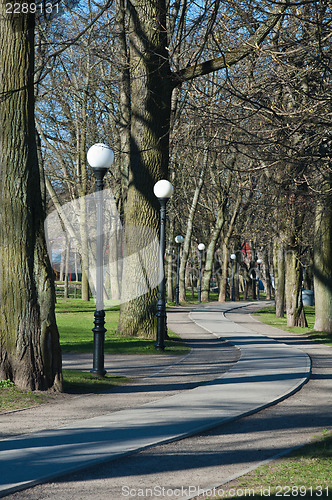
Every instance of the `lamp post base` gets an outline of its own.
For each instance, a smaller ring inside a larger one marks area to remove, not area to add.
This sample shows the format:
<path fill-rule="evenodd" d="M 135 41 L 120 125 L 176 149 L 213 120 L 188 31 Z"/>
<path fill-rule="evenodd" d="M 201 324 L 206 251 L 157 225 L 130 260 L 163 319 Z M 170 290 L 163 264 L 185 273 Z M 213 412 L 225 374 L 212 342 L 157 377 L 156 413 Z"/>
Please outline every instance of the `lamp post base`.
<path fill-rule="evenodd" d="M 163 327 L 161 326 L 157 327 L 158 331 L 159 329 L 159 334 L 157 340 L 155 344 L 155 349 L 160 350 L 165 350 L 164 336 L 164 332 L 162 331 L 160 331 L 160 329 L 163 330 Z M 164 319 L 161 320 L 164 321 Z M 158 320 L 157 321 L 158 323 Z"/>
<path fill-rule="evenodd" d="M 105 369 L 100 371 L 100 370 L 91 369 L 90 372 L 91 374 L 97 378 L 104 378 L 107 373 L 107 371 Z"/>
<path fill-rule="evenodd" d="M 92 330 L 94 334 L 94 340 L 93 363 L 93 369 L 89 372 L 98 377 L 104 377 L 107 372 L 104 367 L 104 341 L 106 329 L 104 325 L 105 325 L 105 310 L 96 310 L 94 314 L 95 319 L 94 322 L 95 326 Z"/>
<path fill-rule="evenodd" d="M 157 309 L 157 337 L 155 345 L 155 348 L 159 350 L 164 350 L 165 348 L 165 331 L 166 313 L 164 310 L 164 305 L 159 303 L 158 302 Z"/>

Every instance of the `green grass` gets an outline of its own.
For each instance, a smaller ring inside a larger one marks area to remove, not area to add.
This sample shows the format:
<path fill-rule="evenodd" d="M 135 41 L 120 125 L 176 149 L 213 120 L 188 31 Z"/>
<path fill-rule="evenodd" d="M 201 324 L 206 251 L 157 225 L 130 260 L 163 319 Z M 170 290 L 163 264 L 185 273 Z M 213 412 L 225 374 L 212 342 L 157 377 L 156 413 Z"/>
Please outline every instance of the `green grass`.
<path fill-rule="evenodd" d="M 60 337 L 60 343 L 63 352 L 93 353 L 93 334 L 91 330 L 93 327 L 95 305 L 94 302 L 83 302 L 80 300 L 68 299 L 58 299 L 56 306 L 56 316 Z M 150 354 L 163 353 L 155 350 L 155 339 L 147 339 L 139 337 L 122 336 L 117 334 L 116 331 L 119 318 L 119 306 L 116 306 L 106 311 L 105 324 L 106 329 L 104 351 L 107 354 Z M 169 330 L 168 333 L 172 340 L 166 340 L 166 344 L 165 353 L 170 354 L 179 355 L 184 354 L 189 351 L 188 346 L 183 343 L 175 333 Z"/>
<path fill-rule="evenodd" d="M 225 493 L 222 498 L 260 498 L 268 497 L 274 499 L 282 497 L 313 498 L 332 498 L 332 432 L 325 431 L 319 440 L 298 449 L 287 456 L 260 467 L 237 480 L 227 484 L 221 487 Z M 219 495 L 212 498 L 221 498 L 220 493 Z"/>
<path fill-rule="evenodd" d="M 74 370 L 63 370 L 64 388 L 64 393 L 75 394 L 98 393 L 108 391 L 114 387 L 120 385 L 130 382 L 131 379 L 121 376 L 105 375 L 105 377 L 100 378 L 95 376 L 89 372 L 78 371 Z"/>
<path fill-rule="evenodd" d="M 195 288 L 194 293 L 192 296 L 192 292 L 190 289 L 186 289 L 186 302 L 181 302 L 180 301 L 179 306 L 184 306 L 198 303 L 198 293 L 196 289 Z M 217 302 L 219 298 L 219 294 L 216 292 L 210 292 L 209 297 L 209 302 Z M 260 293 L 260 300 L 266 300 L 266 294 L 263 290 Z M 258 300 L 252 298 L 252 295 L 248 294 L 246 301 Z M 168 301 L 168 305 L 172 306 L 176 306 L 175 301 Z M 241 291 L 240 296 L 240 303 L 244 300 L 243 298 L 243 294 Z M 231 297 L 227 296 L 227 302 L 230 302 L 230 298 Z"/>
<path fill-rule="evenodd" d="M 0 412 L 15 410 L 39 405 L 48 402 L 48 395 L 44 393 L 39 393 L 28 391 L 22 391 L 17 389 L 13 384 L 5 386 L 4 387 L 1 383 L 0 388 Z"/>
<path fill-rule="evenodd" d="M 260 320 L 262 322 L 286 331 L 293 333 L 298 333 L 307 335 L 311 339 L 316 341 L 327 345 L 332 346 L 332 334 L 324 332 L 317 332 L 313 331 L 315 319 L 315 306 L 304 306 L 304 308 L 308 324 L 308 328 L 296 327 L 287 327 L 287 321 L 286 317 L 282 318 L 277 318 L 275 315 L 275 306 L 269 306 L 255 313 L 253 316 Z"/>
<path fill-rule="evenodd" d="M 63 370 L 63 383 L 64 393 L 73 394 L 86 394 L 106 392 L 110 390 L 114 387 L 120 385 L 130 382 L 131 378 L 107 375 L 101 379 L 88 372 L 73 370 Z M 53 393 L 24 391 L 18 390 L 12 382 L 7 381 L 0 381 L 0 412 L 15 410 L 36 406 L 55 400 L 57 395 Z"/>
<path fill-rule="evenodd" d="M 194 294 L 192 296 L 192 292 L 191 289 L 186 289 L 186 302 L 181 302 L 180 301 L 179 306 L 184 306 L 198 303 L 198 294 L 197 290 L 194 290 Z M 209 297 L 209 302 L 213 302 L 218 301 L 218 293 L 214 292 L 210 292 Z M 166 303 L 170 306 L 175 306 L 175 300 L 173 301 L 169 301 Z"/>
<path fill-rule="evenodd" d="M 69 299 L 57 298 L 56 314 L 62 352 L 93 353 L 93 326 L 95 305 L 93 301 L 89 302 L 83 302 L 79 299 Z M 189 352 L 190 348 L 182 342 L 174 332 L 168 331 L 171 340 L 165 340 L 165 351 L 155 350 L 155 339 L 148 339 L 116 335 L 116 330 L 119 317 L 119 305 L 110 310 L 106 310 L 106 328 L 104 353 L 113 354 L 160 354 L 164 352 L 167 354 L 182 355 Z M 95 393 L 110 390 L 113 386 L 129 382 L 128 378 L 112 376 L 107 375 L 103 378 L 98 378 L 87 372 L 63 370 L 64 386 L 64 393 Z M 21 409 L 42 404 L 55 399 L 56 395 L 43 392 L 19 391 L 10 380 L 0 381 L 0 412 Z"/>

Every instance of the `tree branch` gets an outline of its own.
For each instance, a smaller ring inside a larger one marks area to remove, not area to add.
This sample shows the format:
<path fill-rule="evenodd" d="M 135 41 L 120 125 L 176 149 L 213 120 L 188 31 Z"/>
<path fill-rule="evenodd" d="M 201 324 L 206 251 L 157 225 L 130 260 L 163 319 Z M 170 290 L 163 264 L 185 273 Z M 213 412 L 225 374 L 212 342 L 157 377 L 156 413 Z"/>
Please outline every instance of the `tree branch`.
<path fill-rule="evenodd" d="M 174 81 L 174 86 L 180 85 L 182 82 L 191 80 L 196 78 L 233 65 L 245 58 L 246 56 L 260 45 L 278 22 L 288 6 L 288 1 L 283 1 L 278 7 L 277 11 L 271 14 L 268 18 L 257 30 L 252 36 L 236 49 L 226 53 L 219 57 L 201 63 L 197 63 L 172 74 L 172 77 Z"/>

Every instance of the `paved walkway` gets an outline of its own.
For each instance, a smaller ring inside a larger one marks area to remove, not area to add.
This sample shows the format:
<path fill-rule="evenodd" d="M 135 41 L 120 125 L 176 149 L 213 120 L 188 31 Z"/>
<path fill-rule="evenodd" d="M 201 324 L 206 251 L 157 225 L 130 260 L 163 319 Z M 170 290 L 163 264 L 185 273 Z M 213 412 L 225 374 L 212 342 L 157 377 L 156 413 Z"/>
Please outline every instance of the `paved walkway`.
<path fill-rule="evenodd" d="M 0 444 L 0 491 L 3 495 L 93 464 L 111 460 L 123 455 L 195 434 L 257 411 L 290 395 L 305 383 L 310 374 L 310 359 L 304 352 L 255 332 L 247 327 L 226 318 L 223 312 L 231 308 L 231 304 L 212 304 L 192 311 L 191 318 L 196 324 L 178 321 L 179 312 L 169 313 L 169 320 L 172 329 L 186 336 L 191 329 L 191 343 L 197 346 L 192 354 L 183 358 L 177 364 L 171 363 L 156 371 L 155 357 L 151 358 L 153 368 L 150 374 L 144 373 L 146 387 L 158 388 L 145 404 L 113 412 L 107 411 L 101 416 L 79 420 L 72 418 L 69 425 L 57 427 L 53 430 L 41 430 L 35 433 L 4 438 Z M 240 359 L 235 363 L 238 352 L 215 339 L 220 336 L 231 341 L 241 353 Z M 164 375 L 168 370 L 173 371 L 173 378 L 182 372 L 180 385 L 173 382 L 169 387 L 169 375 Z M 225 366 L 222 361 L 222 349 L 228 351 L 229 359 Z M 16 420 L 30 411 L 14 413 Z M 163 379 L 168 377 L 168 383 L 162 393 Z M 212 355 L 218 353 L 220 367 Z M 1 427 L 8 415 L 0 418 Z M 16 434 L 17 430 L 9 430 L 8 434 Z M 213 333 L 210 337 L 202 328 Z M 188 375 L 189 384 L 182 380 Z M 211 373 L 206 368 L 210 363 Z M 203 358 L 196 354 L 203 353 Z"/>

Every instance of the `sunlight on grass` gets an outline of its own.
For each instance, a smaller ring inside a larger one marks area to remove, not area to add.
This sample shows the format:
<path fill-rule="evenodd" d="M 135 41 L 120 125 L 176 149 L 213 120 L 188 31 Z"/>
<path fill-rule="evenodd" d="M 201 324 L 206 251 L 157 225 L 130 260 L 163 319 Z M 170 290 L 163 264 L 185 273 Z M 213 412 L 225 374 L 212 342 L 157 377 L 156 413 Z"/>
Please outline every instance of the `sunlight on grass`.
<path fill-rule="evenodd" d="M 93 302 L 84 302 L 72 299 L 71 300 L 59 299 L 56 306 L 56 316 L 60 337 L 60 343 L 63 352 L 93 353 L 93 333 L 92 333 L 95 306 Z M 138 337 L 125 336 L 121 336 L 116 333 L 117 326 L 119 319 L 119 306 L 115 306 L 114 308 L 106 310 L 105 323 L 106 330 L 104 352 L 110 354 L 162 354 L 164 351 L 156 351 L 155 346 L 155 339 L 146 339 Z M 184 344 L 174 332 L 169 331 L 168 333 L 172 340 L 166 340 L 165 344 L 166 346 L 165 352 L 168 354 L 180 355 L 184 354 L 190 350 L 188 346 Z"/>
<path fill-rule="evenodd" d="M 308 324 L 308 328 L 296 327 L 287 327 L 287 321 L 286 317 L 280 318 L 275 317 L 275 306 L 268 306 L 254 313 L 253 316 L 257 318 L 261 322 L 292 333 L 298 333 L 307 335 L 311 339 L 324 344 L 332 346 L 332 334 L 324 332 L 317 332 L 313 331 L 314 327 L 315 317 L 315 306 L 304 306 L 304 308 Z"/>
<path fill-rule="evenodd" d="M 72 394 L 77 394 L 98 393 L 108 391 L 114 387 L 120 385 L 130 382 L 131 379 L 121 376 L 107 375 L 101 378 L 95 376 L 89 372 L 85 372 L 73 370 L 63 370 L 64 386 L 64 392 Z"/>
<path fill-rule="evenodd" d="M 100 378 L 95 376 L 89 372 L 74 370 L 63 370 L 63 392 L 69 394 L 86 394 L 107 392 L 117 386 L 128 383 L 132 380 L 127 377 L 110 375 Z M 12 382 L 8 381 L 0 381 L 0 413 L 22 409 L 29 408 L 50 402 L 56 401 L 58 393 L 42 392 L 37 391 L 35 392 L 18 390 Z"/>
<path fill-rule="evenodd" d="M 319 497 L 324 498 L 331 498 L 332 494 L 332 478 L 331 474 L 332 466 L 332 431 L 324 431 L 319 440 L 300 448 L 283 458 L 274 461 L 266 465 L 261 466 L 254 471 L 232 482 L 222 486 L 224 492 L 252 492 L 251 498 L 258 498 L 267 497 L 271 498 L 290 497 L 315 498 Z M 245 495 L 239 496 L 226 494 L 221 498 L 243 498 Z"/>
<path fill-rule="evenodd" d="M 48 397 L 47 394 L 43 393 L 27 391 L 22 391 L 18 389 L 13 385 L 0 386 L 0 412 L 11 411 L 19 409 L 22 409 L 42 404 L 48 401 Z"/>

